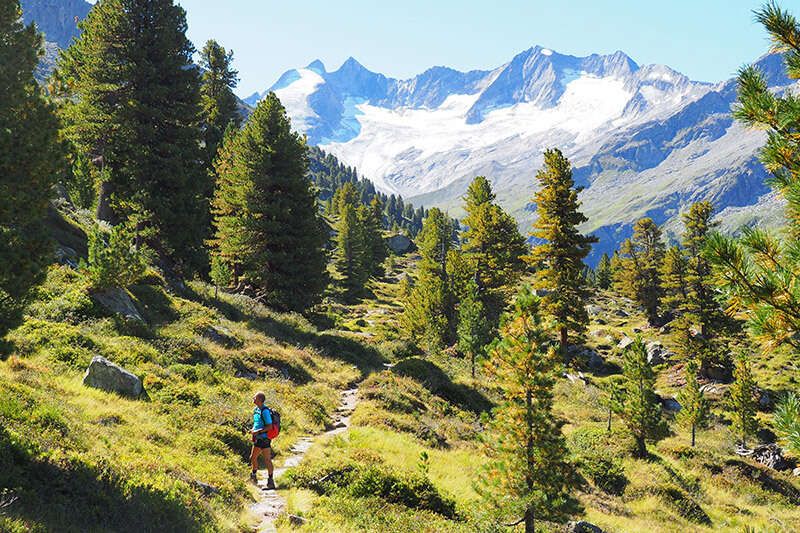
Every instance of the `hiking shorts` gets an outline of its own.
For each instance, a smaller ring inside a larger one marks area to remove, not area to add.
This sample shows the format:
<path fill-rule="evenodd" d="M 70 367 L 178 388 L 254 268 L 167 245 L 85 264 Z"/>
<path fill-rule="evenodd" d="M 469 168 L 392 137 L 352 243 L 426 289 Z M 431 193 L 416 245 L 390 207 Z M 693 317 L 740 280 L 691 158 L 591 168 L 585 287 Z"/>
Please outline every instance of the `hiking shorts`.
<path fill-rule="evenodd" d="M 271 442 L 269 438 L 263 437 L 259 437 L 254 441 L 253 446 L 256 448 L 263 449 L 267 449 L 271 448 Z"/>

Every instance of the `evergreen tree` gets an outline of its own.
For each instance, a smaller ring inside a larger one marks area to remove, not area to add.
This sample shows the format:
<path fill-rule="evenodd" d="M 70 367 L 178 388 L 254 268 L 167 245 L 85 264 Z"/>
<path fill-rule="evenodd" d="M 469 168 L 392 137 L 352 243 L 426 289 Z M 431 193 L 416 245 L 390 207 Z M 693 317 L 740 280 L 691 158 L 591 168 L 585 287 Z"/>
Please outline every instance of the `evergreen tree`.
<path fill-rule="evenodd" d="M 697 376 L 698 370 L 698 364 L 693 360 L 689 360 L 685 367 L 685 373 L 686 383 L 684 387 L 680 389 L 676 400 L 681 404 L 681 409 L 677 415 L 678 421 L 691 428 L 691 446 L 694 447 L 696 440 L 696 430 L 703 427 L 707 424 L 709 413 L 709 405 L 700 387 Z"/>
<path fill-rule="evenodd" d="M 200 116 L 200 75 L 192 60 L 195 50 L 185 34 L 187 28 L 185 10 L 171 0 L 104 0 L 96 4 L 81 24 L 82 34 L 62 55 L 56 75 L 67 92 L 62 97 L 66 134 L 83 156 L 100 161 L 108 173 L 108 180 L 101 184 L 99 204 L 110 207 L 112 212 L 106 214 L 112 223 L 122 222 L 134 216 L 155 229 L 152 245 L 169 267 L 180 273 L 187 274 L 205 267 L 206 258 L 203 245 L 209 220 L 207 198 L 211 190 L 211 181 L 202 168 Z"/>
<path fill-rule="evenodd" d="M 470 359 L 471 376 L 475 378 L 476 359 L 483 351 L 489 340 L 490 331 L 484 307 L 481 301 L 477 282 L 473 279 L 467 284 L 465 297 L 460 301 L 458 313 L 458 322 L 457 331 L 459 351 Z"/>
<path fill-rule="evenodd" d="M 709 237 L 708 256 L 718 276 L 720 285 L 728 299 L 730 312 L 748 320 L 752 331 L 765 350 L 771 350 L 783 343 L 800 351 L 800 270 L 800 145 L 797 133 L 800 128 L 800 107 L 793 93 L 772 93 L 763 74 L 754 65 L 740 70 L 738 78 L 739 101 L 734 111 L 735 117 L 746 125 L 767 132 L 768 138 L 760 157 L 766 169 L 774 175 L 771 184 L 786 201 L 787 222 L 784 239 L 759 229 L 743 228 L 741 240 L 715 234 Z M 772 2 L 756 12 L 757 20 L 765 27 L 772 41 L 772 51 L 784 54 L 788 77 L 794 80 L 800 79 L 800 24 L 795 17 Z"/>
<path fill-rule="evenodd" d="M 800 455 L 800 397 L 794 393 L 789 393 L 779 401 L 776 407 L 774 417 L 774 425 L 777 433 L 788 449 L 795 455 Z"/>
<path fill-rule="evenodd" d="M 200 54 L 199 63 L 203 70 L 200 96 L 203 124 L 207 166 L 211 168 L 226 129 L 230 127 L 239 128 L 241 124 L 241 116 L 238 109 L 238 101 L 233 91 L 238 83 L 238 72 L 231 67 L 233 60 L 233 51 L 228 51 L 213 39 L 207 41 Z"/>
<path fill-rule="evenodd" d="M 748 437 L 754 434 L 757 430 L 755 392 L 756 387 L 747 357 L 741 352 L 736 358 L 733 374 L 734 380 L 730 388 L 729 406 L 732 416 L 731 430 L 742 447 L 746 447 Z"/>
<path fill-rule="evenodd" d="M 618 291 L 632 299 L 644 308 L 649 322 L 652 326 L 658 322 L 658 311 L 662 294 L 660 275 L 660 269 L 665 253 L 665 249 L 661 236 L 661 231 L 651 218 L 643 218 L 636 222 L 633 229 L 633 236 L 622 243 L 617 271 L 615 273 L 615 285 Z"/>
<path fill-rule="evenodd" d="M 719 306 L 715 299 L 711 267 L 710 263 L 703 253 L 707 245 L 709 233 L 717 225 L 712 221 L 713 207 L 710 202 L 698 202 L 691 205 L 688 211 L 683 216 L 685 228 L 682 238 L 682 242 L 686 255 L 687 271 L 686 275 L 687 295 L 687 304 L 685 312 L 691 315 L 699 326 L 701 336 L 706 337 L 710 335 L 713 328 L 719 319 Z"/>
<path fill-rule="evenodd" d="M 453 244 L 453 228 L 451 220 L 439 208 L 432 208 L 425 220 L 417 243 L 421 257 L 416 282 L 407 299 L 404 314 L 404 324 L 412 336 L 421 341 L 428 351 L 438 351 L 452 340 L 453 324 L 455 320 L 453 308 L 453 298 L 447 275 L 447 258 Z"/>
<path fill-rule="evenodd" d="M 327 282 L 325 244 L 327 240 L 327 231 L 318 212 L 316 197 L 306 174 L 307 158 L 305 140 L 298 134 L 291 131 L 290 122 L 285 110 L 273 92 L 259 103 L 250 119 L 238 134 L 228 134 L 217 162 L 216 172 L 219 177 L 214 203 L 216 235 L 211 242 L 215 254 L 225 259 L 234 273 L 235 282 L 251 285 L 258 298 L 277 309 L 303 311 L 318 301 Z"/>
<path fill-rule="evenodd" d="M 607 253 L 603 253 L 595 270 L 595 284 L 598 288 L 607 289 L 611 287 L 612 279 L 613 275 L 612 270 L 611 261 Z"/>
<path fill-rule="evenodd" d="M 388 253 L 386 242 L 384 241 L 382 227 L 382 217 L 383 207 L 380 200 L 377 196 L 373 196 L 368 205 L 359 209 L 359 220 L 362 225 L 365 236 L 365 250 L 367 255 L 366 262 L 370 276 L 377 278 L 384 274 L 383 262 L 386 260 Z"/>
<path fill-rule="evenodd" d="M 21 11 L 17 1 L 0 2 L 0 126 L 0 340 L 19 322 L 23 308 L 32 288 L 42 280 L 45 268 L 52 255 L 47 228 L 45 222 L 52 184 L 64 166 L 63 153 L 58 142 L 58 123 L 51 107 L 43 98 L 33 75 L 41 52 L 42 40 L 33 25 L 25 27 L 21 21 Z"/>
<path fill-rule="evenodd" d="M 482 176 L 477 176 L 470 185 L 465 196 L 465 205 L 466 217 L 462 220 L 466 228 L 462 235 L 462 252 L 475 273 L 475 278 L 486 308 L 493 322 L 498 319 L 505 302 L 503 290 L 517 282 L 524 268 L 522 257 L 528 252 L 527 244 L 518 230 L 516 221 L 494 202 L 495 196 L 487 179 Z"/>
<path fill-rule="evenodd" d="M 575 187 L 570 162 L 555 148 L 544 153 L 544 166 L 536 175 L 541 187 L 534 197 L 538 217 L 534 224 L 531 234 L 538 242 L 527 259 L 536 269 L 535 288 L 548 290 L 543 302 L 544 311 L 553 317 L 559 333 L 562 352 L 566 349 L 569 331 L 581 336 L 590 321 L 585 306 L 589 293 L 583 274 L 585 266 L 583 260 L 588 255 L 595 238 L 582 235 L 577 227 L 588 220 L 581 211 L 578 196 L 580 189 Z"/>
<path fill-rule="evenodd" d="M 615 375 L 609 377 L 609 379 L 603 383 L 603 394 L 602 402 L 607 412 L 607 432 L 611 434 L 612 428 L 612 414 L 622 414 L 625 399 L 624 376 Z"/>
<path fill-rule="evenodd" d="M 343 204 L 336 227 L 337 233 L 337 244 L 335 256 L 335 266 L 342 279 L 341 283 L 348 298 L 352 298 L 362 293 L 369 276 L 369 266 L 366 262 L 368 255 L 367 245 L 364 229 L 357 214 L 358 208 L 349 204 Z"/>
<path fill-rule="evenodd" d="M 523 288 L 518 295 L 511 311 L 504 320 L 499 341 L 492 349 L 485 368 L 498 390 L 500 402 L 493 411 L 489 431 L 493 438 L 487 439 L 489 460 L 478 490 L 502 516 L 505 521 L 514 520 L 518 523 L 524 523 L 526 533 L 535 532 L 535 520 L 562 520 L 570 502 L 569 493 L 574 478 L 572 466 L 567 463 L 567 450 L 559 421 L 553 413 L 553 389 L 559 367 L 558 356 L 544 328 L 541 312 L 542 304 L 529 288 Z"/>
<path fill-rule="evenodd" d="M 656 437 L 661 426 L 661 408 L 658 397 L 655 391 L 655 375 L 647 359 L 647 351 L 644 343 L 641 338 L 637 338 L 623 353 L 623 369 L 625 397 L 620 414 L 635 440 L 636 446 L 636 458 L 647 458 L 646 440 Z"/>

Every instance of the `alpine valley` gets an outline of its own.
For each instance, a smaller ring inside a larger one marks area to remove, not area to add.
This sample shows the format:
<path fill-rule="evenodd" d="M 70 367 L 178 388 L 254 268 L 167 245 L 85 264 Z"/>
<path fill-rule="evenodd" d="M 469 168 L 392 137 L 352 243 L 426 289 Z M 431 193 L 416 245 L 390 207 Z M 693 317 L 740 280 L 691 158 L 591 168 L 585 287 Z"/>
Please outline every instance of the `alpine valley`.
<path fill-rule="evenodd" d="M 491 70 L 463 72 L 436 66 L 411 79 L 399 80 L 372 72 L 351 57 L 332 73 L 318 60 L 303 68 L 287 71 L 265 92 L 245 99 L 251 106 L 273 90 L 285 105 L 296 128 L 306 133 L 309 141 L 357 168 L 385 192 L 399 193 L 416 204 L 449 208 L 452 215 L 461 216 L 459 201 L 473 177 L 484 174 L 491 181 L 501 203 L 513 213 L 525 231 L 536 214 L 529 204 L 536 170 L 541 167 L 543 150 L 559 145 L 573 163 L 577 182 L 585 188 L 580 197 L 589 220 L 582 228 L 600 238 L 590 257 L 591 263 L 629 236 L 634 222 L 645 215 L 666 226 L 670 239 L 680 230 L 680 212 L 693 201 L 710 200 L 724 229 L 732 232 L 743 225 L 772 224 L 779 218 L 780 204 L 765 185 L 766 172 L 756 159 L 765 136 L 734 122 L 730 112 L 737 96 L 734 79 L 715 84 L 694 81 L 664 65 L 639 65 L 624 53 L 575 57 L 537 46 L 515 55 L 509 62 Z M 778 56 L 767 55 L 757 61 L 773 89 L 781 92 L 791 86 Z"/>

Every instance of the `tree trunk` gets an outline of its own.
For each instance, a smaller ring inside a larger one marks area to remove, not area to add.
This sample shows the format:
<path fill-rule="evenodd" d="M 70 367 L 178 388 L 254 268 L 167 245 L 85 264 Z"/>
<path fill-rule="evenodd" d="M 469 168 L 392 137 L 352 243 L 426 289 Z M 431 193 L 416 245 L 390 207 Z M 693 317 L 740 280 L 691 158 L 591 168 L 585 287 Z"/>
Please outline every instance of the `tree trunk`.
<path fill-rule="evenodd" d="M 560 327 L 560 339 L 561 349 L 562 353 L 566 355 L 566 353 L 568 342 L 568 331 L 567 327 Z"/>
<path fill-rule="evenodd" d="M 115 222 L 115 218 L 111 204 L 111 196 L 113 192 L 113 184 L 109 181 L 104 181 L 100 183 L 98 194 L 98 200 L 96 212 L 96 217 L 97 219 L 113 225 Z"/>
<path fill-rule="evenodd" d="M 612 411 L 611 407 L 608 408 L 607 421 L 607 432 L 611 434 L 612 428 Z"/>
<path fill-rule="evenodd" d="M 693 447 L 695 446 L 696 438 L 696 425 L 694 424 L 692 424 L 691 433 L 691 446 Z"/>
<path fill-rule="evenodd" d="M 471 376 L 474 380 L 475 376 L 475 369 L 476 357 L 474 351 L 471 355 Z"/>
<path fill-rule="evenodd" d="M 643 459 L 647 457 L 646 443 L 644 437 L 635 436 L 636 448 L 636 457 Z"/>
<path fill-rule="evenodd" d="M 535 527 L 534 512 L 532 508 L 528 507 L 525 513 L 525 533 L 535 533 Z"/>

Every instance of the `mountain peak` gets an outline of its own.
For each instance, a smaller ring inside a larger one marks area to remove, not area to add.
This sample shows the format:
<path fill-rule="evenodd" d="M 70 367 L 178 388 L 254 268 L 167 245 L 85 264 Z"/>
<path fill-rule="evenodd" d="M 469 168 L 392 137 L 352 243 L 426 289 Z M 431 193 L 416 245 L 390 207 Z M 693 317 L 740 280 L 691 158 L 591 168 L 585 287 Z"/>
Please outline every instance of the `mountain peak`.
<path fill-rule="evenodd" d="M 326 69 L 324 64 L 321 60 L 317 59 L 307 65 L 306 68 L 317 73 L 318 74 L 322 75 L 326 73 Z"/>

